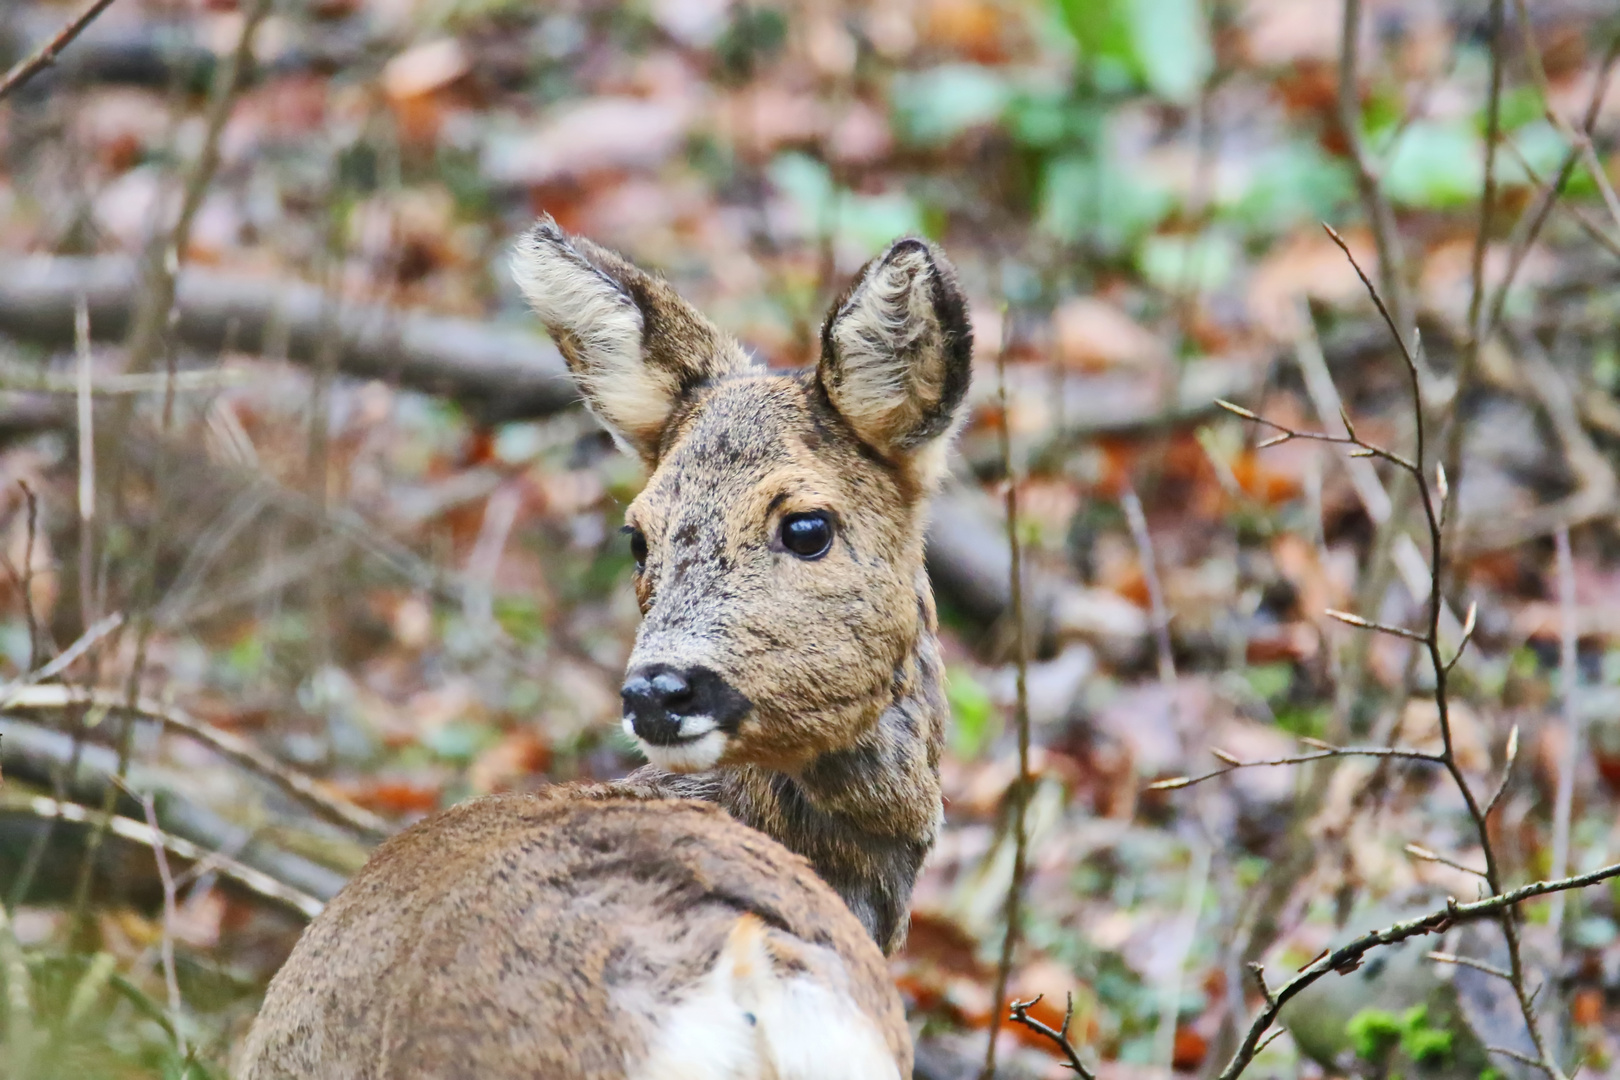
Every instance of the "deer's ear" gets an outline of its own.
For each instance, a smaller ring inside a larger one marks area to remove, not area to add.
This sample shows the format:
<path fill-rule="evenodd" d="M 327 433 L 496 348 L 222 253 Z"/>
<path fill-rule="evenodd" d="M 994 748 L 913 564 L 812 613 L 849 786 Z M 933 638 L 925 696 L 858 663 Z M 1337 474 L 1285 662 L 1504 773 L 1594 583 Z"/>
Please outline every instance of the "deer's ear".
<path fill-rule="evenodd" d="M 667 421 L 685 396 L 702 383 L 748 367 L 750 361 L 740 347 L 680 298 L 668 283 L 587 240 L 565 234 L 549 216 L 538 221 L 516 244 L 512 261 L 513 275 L 528 301 L 558 345 L 588 406 L 625 445 L 637 452 L 650 467 L 655 465 Z"/>
<path fill-rule="evenodd" d="M 829 401 L 863 440 L 885 455 L 917 464 L 925 482 L 932 483 L 943 470 L 944 449 L 957 422 L 971 377 L 972 333 L 965 300 L 951 265 L 940 250 L 922 239 L 901 239 L 862 269 L 846 293 L 833 306 L 822 329 L 822 353 L 817 376 Z"/>

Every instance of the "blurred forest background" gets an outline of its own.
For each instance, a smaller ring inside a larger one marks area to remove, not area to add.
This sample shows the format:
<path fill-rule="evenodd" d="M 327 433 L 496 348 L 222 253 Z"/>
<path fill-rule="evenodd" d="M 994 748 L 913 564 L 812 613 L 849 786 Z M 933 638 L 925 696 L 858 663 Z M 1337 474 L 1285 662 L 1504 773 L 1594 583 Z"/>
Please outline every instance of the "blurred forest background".
<path fill-rule="evenodd" d="M 1441 629 L 1454 644 L 1472 606 L 1474 638 L 1452 681 L 1457 764 L 1482 792 L 1519 756 L 1489 823 L 1509 883 L 1620 860 L 1620 77 L 1610 80 L 1620 28 L 1613 0 L 556 0 L 116 0 L 52 66 L 0 103 L 0 976 L 0 1076 L 222 1077 L 265 985 L 305 922 L 387 831 L 457 799 L 632 769 L 616 693 L 637 621 L 620 514 L 643 477 L 579 409 L 505 270 L 509 241 L 540 211 L 660 272 L 773 365 L 812 362 L 821 313 L 854 269 L 899 233 L 936 237 L 960 267 L 978 329 L 973 414 L 929 534 L 952 682 L 945 831 L 916 893 L 910 942 L 893 964 L 919 1037 L 919 1077 L 978 1076 L 1012 867 L 1015 653 L 1002 493 L 1011 469 L 1025 550 L 1032 766 L 1028 900 L 1010 989 L 1054 1025 L 1073 994 L 1073 1037 L 1106 1078 L 1215 1074 L 1260 998 L 1246 964 L 1288 974 L 1349 933 L 1478 893 L 1479 844 L 1453 784 L 1427 762 L 1330 757 L 1159 791 L 1150 782 L 1310 751 L 1304 740 L 1435 748 L 1440 738 L 1428 671 L 1411 642 L 1334 622 L 1328 607 L 1416 627 L 1429 592 L 1429 549 L 1409 477 L 1320 442 L 1257 448 L 1268 432 L 1214 405 L 1222 397 L 1304 430 L 1344 432 L 1409 453 L 1414 421 L 1403 362 L 1355 272 L 1319 224 L 1334 225 L 1404 327 L 1417 326 L 1430 445 L 1453 490 Z M 1251 1076 L 1531 1076 L 1529 1036 L 1502 981 L 1430 950 L 1501 965 L 1502 936 L 1492 923 L 1407 942 L 1302 996 Z M 1620 1057 L 1620 890 L 1605 885 L 1525 907 L 1527 977 L 1560 1060 L 1611 1076 Z M 0 11 L 0 67 L 42 46 L 83 4 L 8 0 Z M 1002 1076 L 1067 1076 L 1049 1041 L 1010 1027 L 1000 1036 Z"/>

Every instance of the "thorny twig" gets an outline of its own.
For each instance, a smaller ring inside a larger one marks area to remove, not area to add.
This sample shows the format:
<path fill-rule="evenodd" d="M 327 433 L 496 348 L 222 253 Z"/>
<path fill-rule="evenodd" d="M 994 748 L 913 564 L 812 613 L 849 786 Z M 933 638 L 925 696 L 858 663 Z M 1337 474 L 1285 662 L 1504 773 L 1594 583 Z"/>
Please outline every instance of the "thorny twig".
<path fill-rule="evenodd" d="M 1005 362 L 1011 322 L 1003 311 L 1003 339 L 997 355 L 998 394 L 1002 417 L 999 434 L 1006 495 L 1006 532 L 1010 558 L 1010 616 L 1013 621 L 1013 640 L 1015 671 L 1015 722 L 1017 730 L 1018 774 L 1012 790 L 1013 866 L 1005 906 L 1006 928 L 999 957 L 993 998 L 994 1006 L 981 1080 L 991 1080 L 995 1077 L 997 1041 L 1001 1025 L 1000 1004 L 1005 998 L 1021 927 L 1021 911 L 1027 864 L 1027 811 L 1032 781 L 1029 762 L 1030 738 L 1027 686 L 1027 631 L 1023 607 L 1022 570 L 1022 546 L 1018 531 L 1017 483 L 1013 468 L 1010 428 L 1007 418 Z"/>
<path fill-rule="evenodd" d="M 77 37 L 96 18 L 112 4 L 114 0 L 92 0 L 87 6 L 38 49 L 30 55 L 17 62 L 0 81 L 0 101 L 4 99 L 20 88 L 41 71 L 54 64 L 59 53 Z"/>
<path fill-rule="evenodd" d="M 1010 1019 L 1050 1040 L 1065 1057 L 1067 1066 L 1084 1080 L 1095 1080 L 1095 1076 L 1083 1063 L 1076 1048 L 1067 1036 L 1073 1013 L 1073 996 L 1069 994 L 1063 1023 L 1060 1029 L 1055 1029 L 1028 1014 L 1028 1010 L 1041 1001 L 1045 995 L 1039 995 L 1027 1001 L 1014 1000 L 1010 1004 Z"/>

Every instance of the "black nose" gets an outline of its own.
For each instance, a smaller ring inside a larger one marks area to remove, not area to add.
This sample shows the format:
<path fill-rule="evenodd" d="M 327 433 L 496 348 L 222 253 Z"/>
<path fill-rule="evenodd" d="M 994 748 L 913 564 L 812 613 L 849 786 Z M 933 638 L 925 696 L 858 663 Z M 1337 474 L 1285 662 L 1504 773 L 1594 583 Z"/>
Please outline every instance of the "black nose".
<path fill-rule="evenodd" d="M 720 675 L 705 666 L 678 669 L 662 664 L 650 664 L 631 670 L 621 690 L 624 713 L 639 738 L 654 745 L 671 745 L 694 740 L 714 729 L 733 735 L 751 706 L 747 698 L 730 686 Z"/>

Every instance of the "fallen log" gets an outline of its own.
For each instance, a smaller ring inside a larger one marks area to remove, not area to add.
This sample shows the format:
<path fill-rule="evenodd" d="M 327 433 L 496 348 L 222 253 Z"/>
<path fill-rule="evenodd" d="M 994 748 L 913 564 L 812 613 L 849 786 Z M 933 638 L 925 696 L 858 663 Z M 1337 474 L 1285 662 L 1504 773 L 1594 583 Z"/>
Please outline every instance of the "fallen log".
<path fill-rule="evenodd" d="M 329 358 L 341 373 L 360 379 L 378 379 L 455 400 L 481 421 L 494 422 L 550 415 L 572 404 L 577 398 L 557 349 L 542 336 L 474 321 L 400 310 L 383 305 L 333 303 L 322 289 L 305 283 L 221 273 L 195 266 L 181 270 L 177 285 L 177 343 L 208 354 L 230 347 L 249 353 L 282 354 L 295 363 L 314 364 Z M 138 274 L 135 260 L 124 257 L 35 257 L 17 259 L 0 272 L 0 334 L 49 347 L 66 347 L 73 342 L 75 308 L 81 296 L 87 303 L 94 338 L 121 341 L 130 324 Z"/>

